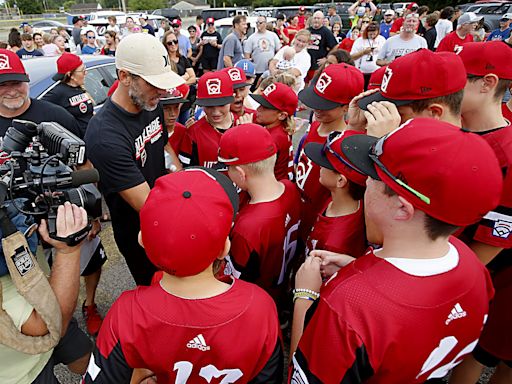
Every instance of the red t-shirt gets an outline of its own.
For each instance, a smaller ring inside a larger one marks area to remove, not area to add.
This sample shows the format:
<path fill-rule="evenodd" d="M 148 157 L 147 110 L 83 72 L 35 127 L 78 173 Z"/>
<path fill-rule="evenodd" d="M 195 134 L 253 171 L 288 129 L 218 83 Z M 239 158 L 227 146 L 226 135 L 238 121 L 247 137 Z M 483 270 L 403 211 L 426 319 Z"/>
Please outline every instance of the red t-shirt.
<path fill-rule="evenodd" d="M 227 268 L 226 273 L 232 272 L 237 277 L 255 283 L 265 290 L 278 302 L 283 291 L 287 265 L 295 254 L 299 215 L 299 206 L 300 196 L 293 182 L 286 180 L 281 180 L 285 187 L 283 194 L 277 199 L 272 201 L 245 205 L 241 208 L 236 218 L 231 237 L 230 263 L 234 271 Z"/>
<path fill-rule="evenodd" d="M 394 21 L 392 26 L 390 30 L 390 32 L 399 33 L 403 24 L 404 20 L 404 18 L 402 17 L 400 17 L 395 20 Z"/>
<path fill-rule="evenodd" d="M 304 29 L 306 26 L 306 19 L 305 15 L 297 15 L 298 17 L 298 24 L 297 26 L 299 30 L 302 29 Z"/>
<path fill-rule="evenodd" d="M 331 200 L 329 199 L 321 213 L 319 214 L 307 241 L 306 256 L 310 252 L 316 249 L 325 250 L 349 255 L 357 258 L 365 254 L 366 248 L 366 243 L 364 213 L 362 201 L 360 202 L 358 211 L 348 215 L 335 217 L 329 217 L 325 216 L 325 211 Z"/>
<path fill-rule="evenodd" d="M 181 143 L 187 132 L 187 128 L 183 125 L 177 122 L 176 121 L 174 129 L 172 133 L 169 133 L 168 140 L 169 144 L 173 150 L 177 153 L 178 153 Z"/>
<path fill-rule="evenodd" d="M 198 383 L 218 383 L 226 381 L 234 383 L 247 383 L 268 369 L 268 364 L 280 349 L 279 326 L 275 305 L 269 296 L 255 285 L 234 279 L 226 292 L 206 299 L 185 299 L 168 293 L 158 284 L 147 287 L 141 287 L 122 293 L 109 310 L 97 339 L 96 347 L 84 379 L 84 383 L 129 383 L 133 368 L 144 367 L 154 372 L 159 383 L 191 382 Z"/>
<path fill-rule="evenodd" d="M 507 104 L 508 103 L 502 103 L 502 113 L 505 119 L 512 123 L 512 110 L 510 110 Z"/>
<path fill-rule="evenodd" d="M 343 39 L 339 45 L 339 48 L 345 50 L 350 53 L 353 45 L 355 41 L 348 37 L 347 37 Z"/>
<path fill-rule="evenodd" d="M 301 212 L 300 235 L 304 242 L 305 242 L 317 217 L 321 212 L 326 202 L 330 197 L 330 191 L 322 186 L 319 181 L 320 171 L 320 166 L 315 163 L 306 156 L 305 151 L 305 146 L 309 143 L 316 143 L 325 144 L 327 137 L 319 136 L 318 131 L 321 122 L 316 121 L 311 124 L 310 129 L 303 143 L 297 165 L 296 180 L 297 186 L 301 192 Z"/>
<path fill-rule="evenodd" d="M 275 176 L 277 180 L 287 179 L 292 180 L 294 179 L 293 154 L 293 145 L 291 136 L 286 132 L 284 126 L 279 125 L 268 129 L 277 147 L 277 158 L 274 170 Z"/>
<path fill-rule="evenodd" d="M 445 36 L 441 41 L 436 51 L 440 52 L 443 51 L 459 53 L 461 49 L 463 44 L 473 42 L 473 37 L 470 33 L 462 40 L 455 31 L 453 31 Z"/>
<path fill-rule="evenodd" d="M 488 272 L 472 251 L 458 239 L 450 238 L 451 250 L 442 260 L 395 260 L 399 268 L 387 260 L 377 256 L 371 251 L 340 270 L 321 291 L 320 301 L 305 330 L 293 359 L 292 382 L 316 382 L 331 383 L 352 382 L 351 378 L 358 377 L 360 382 L 385 384 L 408 383 L 424 383 L 427 379 L 444 377 L 448 371 L 472 351 L 478 340 L 494 290 Z M 426 269 L 431 272 L 425 276 Z"/>

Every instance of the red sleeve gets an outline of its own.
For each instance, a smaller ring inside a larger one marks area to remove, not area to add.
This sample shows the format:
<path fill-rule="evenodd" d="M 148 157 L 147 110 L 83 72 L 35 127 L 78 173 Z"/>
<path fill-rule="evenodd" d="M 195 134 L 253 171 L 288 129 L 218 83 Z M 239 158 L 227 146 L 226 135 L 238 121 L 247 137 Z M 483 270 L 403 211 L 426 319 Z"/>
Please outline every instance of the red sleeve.
<path fill-rule="evenodd" d="M 400 30 L 403 24 L 403 18 L 399 18 L 395 20 L 390 30 L 390 32 L 400 32 Z"/>
<path fill-rule="evenodd" d="M 174 134 L 171 137 L 172 143 L 170 142 L 171 145 L 178 156 L 178 158 L 183 165 L 185 167 L 193 165 L 193 146 L 192 139 L 190 135 L 190 127 L 187 131 L 186 129 L 184 133 L 180 139 L 178 133 L 176 143 L 172 137 Z M 179 143 L 175 149 L 174 146 L 179 140 Z"/>
<path fill-rule="evenodd" d="M 177 123 L 176 123 L 173 131 L 169 136 L 168 140 L 169 144 L 177 154 L 179 150 L 181 145 L 181 142 L 186 135 L 186 127 L 181 124 Z"/>
<path fill-rule="evenodd" d="M 446 51 L 449 52 L 453 52 L 453 48 L 450 43 L 451 39 L 449 38 L 450 36 L 450 34 L 448 34 L 441 40 L 436 50 L 438 52 Z"/>
<path fill-rule="evenodd" d="M 249 261 L 251 254 L 254 250 L 247 238 L 239 232 L 235 228 L 232 233 L 231 238 L 231 243 L 230 256 L 235 264 L 242 267 L 246 267 Z"/>

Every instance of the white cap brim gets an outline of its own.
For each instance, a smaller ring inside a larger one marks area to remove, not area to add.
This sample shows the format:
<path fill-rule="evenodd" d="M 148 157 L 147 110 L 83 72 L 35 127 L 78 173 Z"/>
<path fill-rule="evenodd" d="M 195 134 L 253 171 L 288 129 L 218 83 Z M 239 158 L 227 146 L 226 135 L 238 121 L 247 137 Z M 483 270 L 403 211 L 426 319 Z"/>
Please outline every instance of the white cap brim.
<path fill-rule="evenodd" d="M 155 87 L 161 89 L 168 89 L 175 88 L 185 83 L 184 79 L 173 71 L 168 71 L 170 72 L 165 72 L 160 74 L 148 75 L 144 75 L 140 74 L 138 75 Z"/>

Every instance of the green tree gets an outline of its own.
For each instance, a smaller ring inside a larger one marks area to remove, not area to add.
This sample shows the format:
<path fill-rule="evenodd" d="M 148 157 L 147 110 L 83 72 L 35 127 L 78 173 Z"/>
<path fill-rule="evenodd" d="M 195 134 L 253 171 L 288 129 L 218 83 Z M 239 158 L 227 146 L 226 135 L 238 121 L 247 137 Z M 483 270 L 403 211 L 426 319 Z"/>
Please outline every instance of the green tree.
<path fill-rule="evenodd" d="M 166 4 L 166 0 L 129 0 L 128 5 L 131 10 L 150 10 L 155 9 L 164 8 Z"/>
<path fill-rule="evenodd" d="M 43 12 L 43 9 L 42 2 L 31 0 L 16 0 L 15 2 L 20 11 L 24 14 L 39 14 Z"/>

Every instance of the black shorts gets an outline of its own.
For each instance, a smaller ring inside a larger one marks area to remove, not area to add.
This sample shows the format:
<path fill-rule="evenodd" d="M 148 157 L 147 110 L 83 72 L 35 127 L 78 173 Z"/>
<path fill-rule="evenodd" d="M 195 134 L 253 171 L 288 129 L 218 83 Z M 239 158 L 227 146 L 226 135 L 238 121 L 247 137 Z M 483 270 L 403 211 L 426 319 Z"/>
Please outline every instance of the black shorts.
<path fill-rule="evenodd" d="M 208 57 L 202 56 L 200 60 L 202 65 L 203 70 L 215 70 L 217 69 L 218 61 L 218 57 Z"/>
<path fill-rule="evenodd" d="M 81 275 L 82 276 L 87 276 L 92 274 L 100 269 L 107 260 L 107 257 L 101 239 L 95 251 Z"/>
<path fill-rule="evenodd" d="M 75 361 L 92 352 L 93 344 L 89 338 L 78 326 L 76 319 L 72 318 L 65 334 L 61 339 L 55 348 L 49 360 L 32 384 L 57 384 L 59 383 L 55 377 L 53 367 L 61 363 L 67 365 Z"/>
<path fill-rule="evenodd" d="M 485 366 L 490 368 L 495 367 L 501 362 L 502 362 L 509 367 L 512 368 L 512 361 L 505 361 L 493 355 L 485 350 L 478 343 L 472 353 L 476 361 Z"/>

